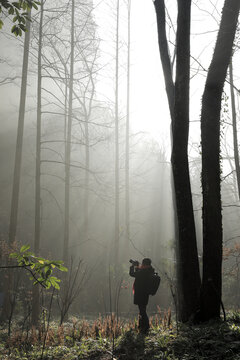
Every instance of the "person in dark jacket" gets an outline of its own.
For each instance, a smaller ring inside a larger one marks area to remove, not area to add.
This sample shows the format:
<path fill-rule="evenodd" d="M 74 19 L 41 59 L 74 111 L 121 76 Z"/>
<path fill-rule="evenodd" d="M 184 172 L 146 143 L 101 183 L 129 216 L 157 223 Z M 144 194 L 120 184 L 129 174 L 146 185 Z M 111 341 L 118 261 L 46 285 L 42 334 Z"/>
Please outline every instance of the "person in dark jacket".
<path fill-rule="evenodd" d="M 134 298 L 134 304 L 139 306 L 139 328 L 142 333 L 147 333 L 149 328 L 149 321 L 146 310 L 149 298 L 149 289 L 148 291 L 149 277 L 154 273 L 154 269 L 151 265 L 151 259 L 147 258 L 144 258 L 141 265 L 136 261 L 130 266 L 129 275 L 135 278 L 133 286 Z"/>

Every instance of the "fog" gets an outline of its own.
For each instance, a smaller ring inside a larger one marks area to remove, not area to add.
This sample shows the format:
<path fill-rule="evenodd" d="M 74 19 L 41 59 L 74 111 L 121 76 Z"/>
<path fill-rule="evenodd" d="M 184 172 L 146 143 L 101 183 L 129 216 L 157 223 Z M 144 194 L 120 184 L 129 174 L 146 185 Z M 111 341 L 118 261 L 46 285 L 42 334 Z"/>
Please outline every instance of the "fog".
<path fill-rule="evenodd" d="M 18 247 L 22 244 L 29 244 L 34 250 L 35 228 L 35 189 L 38 82 L 37 74 L 41 70 L 41 87 L 40 222 L 40 236 L 39 255 L 49 259 L 64 260 L 67 266 L 74 270 L 81 259 L 80 271 L 77 280 L 80 291 L 71 305 L 71 314 L 87 316 L 116 310 L 126 317 L 136 313 L 132 300 L 132 281 L 129 277 L 129 259 L 141 260 L 145 257 L 151 258 L 155 269 L 161 276 L 161 289 L 149 304 L 151 313 L 157 312 L 157 305 L 163 309 L 174 308 L 174 299 L 170 291 L 175 284 L 175 237 L 171 181 L 170 150 L 170 119 L 158 49 L 154 8 L 151 1 L 143 2 L 132 1 L 131 20 L 129 134 L 126 138 L 128 57 L 127 36 L 127 5 L 121 2 L 120 16 L 118 60 L 119 72 L 116 80 L 116 6 L 113 2 L 84 0 L 75 4 L 74 51 L 74 65 L 72 83 L 72 111 L 68 110 L 71 87 L 71 6 L 64 2 L 46 1 L 44 6 L 43 35 L 41 54 L 42 68 L 38 67 L 39 51 L 39 11 L 33 10 L 31 30 L 19 198 L 16 234 L 15 239 Z M 24 35 L 16 38 L 11 32 L 10 20 L 6 19 L 0 38 L 2 52 L 0 58 L 0 109 L 1 113 L 0 150 L 0 232 L 2 247 L 8 242 L 13 182 L 24 42 Z M 206 74 L 216 37 L 222 1 L 206 13 L 203 1 L 197 1 L 193 9 L 191 88 L 191 118 L 189 152 L 192 189 L 200 260 L 202 255 L 201 202 L 200 176 L 201 172 L 199 122 L 201 100 Z M 228 251 L 239 245 L 239 200 L 233 171 L 232 132 L 230 121 L 229 101 L 226 97 L 222 131 L 222 156 L 223 180 L 222 184 L 224 241 Z M 237 284 L 238 295 L 232 293 L 238 279 L 238 266 L 233 270 L 235 258 L 228 255 L 225 262 L 224 295 L 232 307 L 239 302 L 240 288 Z M 168 18 L 169 35 L 174 43 L 176 9 L 171 5 L 172 26 Z M 70 168 L 69 193 L 69 214 L 66 215 L 66 175 L 68 164 Z M 129 155 L 129 189 L 126 180 L 126 150 Z M 70 136 L 70 164 L 66 158 L 68 136 Z M 199 21 L 206 26 L 206 34 L 200 34 Z M 116 107 L 116 86 L 118 87 L 117 112 Z M 31 283 L 25 282 L 25 287 L 31 289 Z M 240 79 L 236 72 L 236 88 Z M 116 136 L 116 112 L 117 116 L 117 141 Z M 228 83 L 225 95 L 229 95 Z M 3 251 L 1 261 L 5 263 Z M 129 150 L 125 147 L 129 140 Z M 72 128 L 68 133 L 69 122 Z M 116 239 L 116 222 L 118 226 Z M 175 50 L 172 44 L 171 53 Z M 66 236 L 66 225 L 69 229 Z"/>

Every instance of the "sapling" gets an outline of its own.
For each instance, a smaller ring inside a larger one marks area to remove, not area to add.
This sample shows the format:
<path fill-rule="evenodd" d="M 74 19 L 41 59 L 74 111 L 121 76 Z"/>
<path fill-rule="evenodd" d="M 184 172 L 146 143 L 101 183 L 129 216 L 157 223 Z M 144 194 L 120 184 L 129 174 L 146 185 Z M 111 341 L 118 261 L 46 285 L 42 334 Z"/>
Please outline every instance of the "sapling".
<path fill-rule="evenodd" d="M 22 268 L 26 270 L 30 273 L 30 280 L 34 280 L 34 285 L 39 284 L 44 288 L 48 289 L 52 286 L 54 288 L 58 290 L 60 289 L 60 279 L 52 275 L 52 273 L 55 268 L 61 271 L 66 272 L 69 270 L 63 266 L 63 261 L 48 260 L 41 257 L 36 257 L 33 252 L 28 251 L 31 247 L 28 245 L 23 245 L 19 252 L 11 253 L 9 257 L 13 259 L 16 259 L 18 264 L 16 265 L 1 266 L 0 268 L 9 268 L 7 269 L 16 268 Z"/>

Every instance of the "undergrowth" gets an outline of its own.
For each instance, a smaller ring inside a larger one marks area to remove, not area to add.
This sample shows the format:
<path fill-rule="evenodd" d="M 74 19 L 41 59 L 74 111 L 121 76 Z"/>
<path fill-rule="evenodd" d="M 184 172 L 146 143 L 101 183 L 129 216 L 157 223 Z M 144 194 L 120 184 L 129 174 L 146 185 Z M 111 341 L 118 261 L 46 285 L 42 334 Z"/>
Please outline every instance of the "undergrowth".
<path fill-rule="evenodd" d="M 151 327 L 148 335 L 143 335 L 138 332 L 136 319 L 125 321 L 114 316 L 100 317 L 94 321 L 81 320 L 74 318 L 60 327 L 52 321 L 46 334 L 46 329 L 43 325 L 38 329 L 32 328 L 27 331 L 14 327 L 11 337 L 8 337 L 6 332 L 3 328 L 0 333 L 0 360 L 84 360 L 88 359 L 93 360 L 149 360 L 153 359 L 170 360 L 209 360 L 240 359 L 240 314 L 236 312 L 228 315 L 227 322 L 219 321 L 197 325 L 182 325 L 177 327 L 172 324 L 170 311 L 162 313 L 159 308 L 158 314 L 150 319 Z M 44 337 L 46 346 L 43 348 Z"/>

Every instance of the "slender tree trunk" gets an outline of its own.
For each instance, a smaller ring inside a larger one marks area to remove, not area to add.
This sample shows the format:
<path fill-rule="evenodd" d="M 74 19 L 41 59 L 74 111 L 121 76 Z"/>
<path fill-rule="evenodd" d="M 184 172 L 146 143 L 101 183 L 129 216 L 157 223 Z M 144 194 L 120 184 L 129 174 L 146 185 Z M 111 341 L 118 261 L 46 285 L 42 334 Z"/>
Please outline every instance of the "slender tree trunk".
<path fill-rule="evenodd" d="M 84 125 L 85 129 L 85 169 L 84 190 L 84 201 L 83 199 L 84 207 L 84 222 L 83 220 L 84 226 L 84 240 L 87 240 L 89 235 L 89 218 L 88 220 L 89 214 L 89 177 L 90 161 L 89 132 L 89 117 L 87 113 L 87 111 L 85 111 Z"/>
<path fill-rule="evenodd" d="M 21 86 L 19 114 L 18 121 L 17 140 L 15 156 L 15 162 L 13 184 L 12 196 L 11 207 L 10 224 L 9 231 L 9 244 L 11 245 L 16 239 L 17 224 L 18 210 L 19 197 L 20 181 L 21 174 L 22 152 L 23 142 L 24 122 L 25 114 L 26 92 L 27 88 L 28 66 L 29 51 L 30 35 L 30 23 L 31 22 L 27 21 L 27 31 L 25 32 L 24 49 Z M 31 14 L 29 13 L 28 17 L 30 18 Z"/>
<path fill-rule="evenodd" d="M 74 63 L 74 18 L 75 4 L 75 0 L 72 0 L 71 15 L 71 49 L 70 58 L 69 91 L 68 112 L 67 135 L 66 147 L 65 162 L 65 221 L 64 234 L 63 255 L 63 259 L 66 266 L 68 264 L 69 252 L 69 224 L 70 202 L 70 174 L 71 152 L 71 146 L 72 124 L 72 117 L 73 95 L 73 85 Z"/>
<path fill-rule="evenodd" d="M 41 190 L 40 186 L 41 168 L 40 170 L 41 164 L 41 100 L 42 78 L 42 33 L 44 4 L 43 0 L 42 0 L 40 10 L 39 36 L 38 45 L 38 72 L 37 95 L 37 121 L 36 144 L 36 163 L 35 186 L 35 232 L 34 251 L 35 255 L 39 256 L 40 244 L 40 237 L 41 215 Z M 33 288 L 32 314 L 32 323 L 37 326 L 39 319 L 40 306 L 39 297 L 39 285 L 35 285 Z"/>
<path fill-rule="evenodd" d="M 118 97 L 119 89 L 119 11 L 120 13 L 119 4 L 119 0 L 117 0 L 117 11 L 116 34 L 116 52 L 115 57 L 116 55 L 115 66 L 115 233 L 114 254 L 114 258 L 115 264 L 118 264 L 119 258 L 119 101 Z"/>
<path fill-rule="evenodd" d="M 89 121 L 91 117 L 93 101 L 95 93 L 95 85 L 93 75 L 93 66 L 95 62 L 96 58 L 96 53 L 90 68 L 88 62 L 85 58 L 85 64 L 89 74 L 89 80 L 86 87 L 84 95 L 83 109 L 84 113 L 85 140 L 85 170 L 84 193 L 84 201 L 83 199 L 84 207 L 84 238 L 87 240 L 89 236 L 89 193 L 90 195 L 89 188 L 89 184 L 90 176 L 89 178 L 90 164 L 90 149 L 89 126 Z M 90 97 L 87 96 L 88 92 L 90 86 Z"/>
<path fill-rule="evenodd" d="M 202 159 L 202 180 L 203 202 L 203 271 L 201 295 L 201 313 L 203 320 L 208 320 L 212 318 L 220 316 L 221 293 L 222 279 L 221 273 L 222 269 L 222 224 L 221 203 L 220 180 L 220 123 L 221 101 L 223 88 L 228 66 L 230 62 L 232 53 L 232 48 L 236 30 L 240 4 L 240 0 L 225 0 L 220 27 L 213 56 L 208 73 L 202 100 L 201 125 Z"/>
<path fill-rule="evenodd" d="M 239 159 L 238 140 L 237 121 L 236 112 L 236 108 L 233 79 L 233 71 L 232 60 L 230 61 L 229 70 L 230 84 L 231 104 L 232 115 L 233 135 L 234 157 L 236 175 L 238 194 L 238 198 L 240 201 L 240 166 Z"/>
<path fill-rule="evenodd" d="M 130 231 L 130 204 L 129 181 L 129 174 L 130 152 L 130 146 L 129 142 L 130 138 L 130 69 L 131 47 L 131 0 L 128 0 L 128 35 L 127 50 L 128 54 L 127 59 L 127 102 L 126 125 L 126 148 L 125 171 L 125 221 L 126 235 L 125 254 L 129 254 Z"/>
<path fill-rule="evenodd" d="M 175 195 L 173 200 L 176 207 L 177 216 L 176 223 L 178 227 L 177 238 L 177 266 L 179 314 L 180 320 L 186 321 L 195 313 L 199 306 L 200 275 L 199 270 L 194 218 L 190 183 L 188 157 L 189 108 L 189 89 L 190 55 L 190 32 L 191 4 L 191 0 L 178 0 L 178 19 L 176 53 L 176 81 L 174 87 L 171 64 L 168 48 L 165 25 L 165 5 L 163 0 L 156 0 L 154 4 L 156 10 L 158 30 L 158 36 L 160 53 L 169 105 L 172 122 L 172 156 L 173 188 Z"/>
<path fill-rule="evenodd" d="M 20 95 L 20 100 L 18 120 L 17 139 L 16 143 L 15 160 L 13 179 L 12 195 L 11 204 L 10 222 L 9 229 L 9 246 L 11 247 L 16 239 L 17 225 L 18 212 L 21 169 L 22 158 L 23 142 L 24 125 L 25 113 L 26 93 L 27 89 L 28 65 L 29 54 L 30 32 L 30 26 L 31 22 L 27 21 L 26 27 L 27 31 L 25 32 L 24 47 L 23 61 L 22 70 L 22 75 Z M 5 278 L 4 291 L 4 301 L 1 319 L 7 319 L 10 309 L 10 294 L 12 283 L 12 276 L 9 272 L 7 278 Z M 31 12 L 29 12 L 28 17 L 31 18 Z"/>

